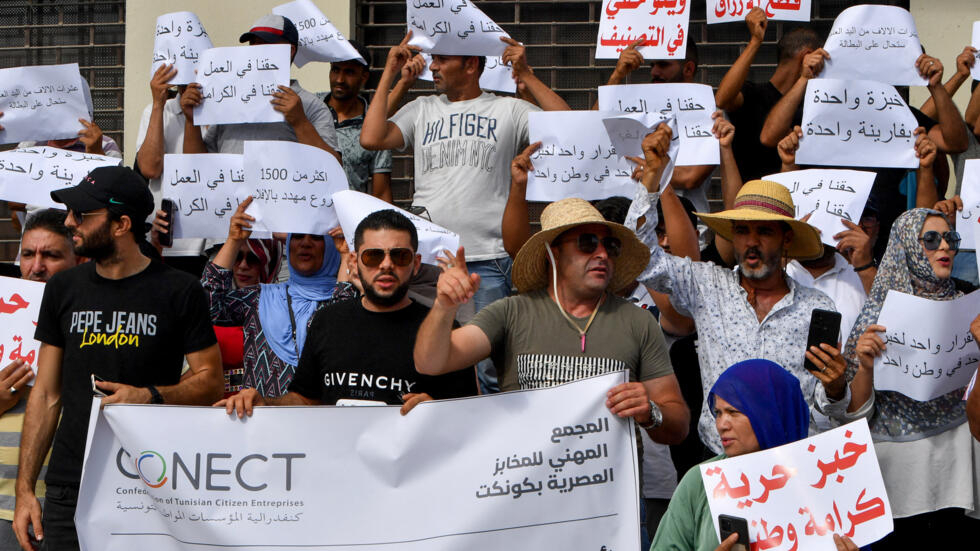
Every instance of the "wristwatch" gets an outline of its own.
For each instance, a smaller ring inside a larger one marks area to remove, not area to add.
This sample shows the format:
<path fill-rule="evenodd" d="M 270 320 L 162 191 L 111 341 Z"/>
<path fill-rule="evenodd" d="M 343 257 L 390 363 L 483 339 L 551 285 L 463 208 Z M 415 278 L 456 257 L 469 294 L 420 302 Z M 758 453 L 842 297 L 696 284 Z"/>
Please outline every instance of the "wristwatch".
<path fill-rule="evenodd" d="M 160 393 L 155 386 L 150 385 L 146 387 L 149 391 L 151 395 L 150 404 L 164 404 L 164 398 Z"/>
<path fill-rule="evenodd" d="M 651 400 L 649 400 L 650 414 L 650 421 L 645 424 L 639 423 L 639 427 L 646 430 L 657 428 L 662 424 L 662 413 L 659 407 Z"/>

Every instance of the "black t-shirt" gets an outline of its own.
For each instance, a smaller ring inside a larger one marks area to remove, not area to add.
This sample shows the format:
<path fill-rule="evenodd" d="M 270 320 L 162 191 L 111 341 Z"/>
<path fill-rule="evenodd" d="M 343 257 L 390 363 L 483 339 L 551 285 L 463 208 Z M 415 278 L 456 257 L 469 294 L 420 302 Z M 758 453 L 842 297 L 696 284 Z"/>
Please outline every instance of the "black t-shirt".
<path fill-rule="evenodd" d="M 142 272 L 120 280 L 111 280 L 98 276 L 94 261 L 56 274 L 46 283 L 35 334 L 36 340 L 63 349 L 61 384 L 62 416 L 55 437 L 46 478 L 46 484 L 74 486 L 79 484 L 92 397 L 91 373 L 105 380 L 136 386 L 173 385 L 179 382 L 185 354 L 201 350 L 217 343 L 209 320 L 207 300 L 198 279 L 153 260 Z"/>
<path fill-rule="evenodd" d="M 744 181 L 759 179 L 767 175 L 778 173 L 782 167 L 776 148 L 768 148 L 760 142 L 760 135 L 768 113 L 783 96 L 771 82 L 767 81 L 763 83 L 745 82 L 742 87 L 743 105 L 737 110 L 727 113 L 736 130 L 732 146 L 738 169 Z"/>
<path fill-rule="evenodd" d="M 475 371 L 470 368 L 439 376 L 429 376 L 418 373 L 414 367 L 413 351 L 417 332 L 429 309 L 413 301 L 409 306 L 393 312 L 373 312 L 364 308 L 359 299 L 332 304 L 317 312 L 308 331 L 306 342 L 289 390 L 327 405 L 334 405 L 340 400 L 374 401 L 396 406 L 402 403 L 401 395 L 408 393 L 427 393 L 436 399 L 477 395 Z"/>

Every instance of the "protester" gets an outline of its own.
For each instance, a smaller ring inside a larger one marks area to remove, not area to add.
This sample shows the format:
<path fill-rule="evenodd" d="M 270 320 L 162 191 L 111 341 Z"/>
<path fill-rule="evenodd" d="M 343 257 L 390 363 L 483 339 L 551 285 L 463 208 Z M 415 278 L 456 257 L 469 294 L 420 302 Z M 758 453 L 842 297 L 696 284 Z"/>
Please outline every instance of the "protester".
<path fill-rule="evenodd" d="M 56 273 L 75 266 L 80 259 L 75 255 L 72 243 L 72 234 L 65 226 L 66 213 L 55 209 L 43 209 L 28 217 L 21 239 L 20 266 L 21 278 L 33 281 L 45 282 Z"/>
<path fill-rule="evenodd" d="M 869 297 L 846 343 L 844 351 L 848 361 L 847 376 L 850 381 L 851 399 L 844 421 L 858 414 L 870 414 L 869 423 L 895 522 L 895 531 L 875 545 L 875 549 L 904 549 L 913 542 L 927 542 L 940 546 L 958 546 L 962 535 L 976 530 L 978 522 L 967 520 L 962 511 L 980 511 L 980 445 L 971 439 L 966 419 L 964 389 L 959 389 L 932 400 L 918 401 L 897 392 L 874 389 L 874 360 L 886 349 L 882 333 L 888 329 L 877 322 L 888 292 L 892 290 L 934 300 L 951 300 L 961 295 L 950 276 L 960 239 L 939 211 L 917 208 L 902 214 L 896 221 Z M 943 458 L 943 468 L 937 472 L 932 463 L 938 456 Z M 928 535 L 921 532 L 927 526 Z"/>
<path fill-rule="evenodd" d="M 200 127 L 194 125 L 193 108 L 203 102 L 202 87 L 197 83 L 190 83 L 181 95 L 181 108 L 185 118 L 183 153 L 244 153 L 244 141 L 291 141 L 323 149 L 341 161 L 332 116 L 323 102 L 300 86 L 297 80 L 291 79 L 289 87 L 280 85 L 270 101 L 276 110 L 284 115 L 284 122 L 227 124 L 211 125 L 203 135 Z M 298 45 L 298 32 L 292 21 L 280 15 L 266 15 L 259 19 L 248 32 L 241 35 L 239 42 L 247 42 L 251 45 L 276 44 L 291 44 L 290 61 L 295 58 Z"/>
<path fill-rule="evenodd" d="M 68 207 L 66 225 L 73 235 L 76 255 L 90 257 L 93 261 L 55 275 L 47 282 L 34 337 L 41 342 L 37 366 L 39 375 L 27 404 L 17 480 L 14 528 L 21 548 L 30 551 L 35 540 L 29 533 L 30 526 L 45 549 L 78 549 L 74 520 L 93 386 L 107 395 L 102 403 L 208 404 L 221 395 L 220 356 L 207 316 L 205 297 L 194 279 L 141 255 L 138 243 L 144 240 L 142 222 L 153 210 L 153 200 L 144 180 L 128 167 L 103 167 L 91 171 L 77 186 L 51 192 L 52 199 Z M 35 489 L 42 462 L 54 437 L 46 481 L 44 519 Z M 189 370 L 182 376 L 185 359 Z"/>

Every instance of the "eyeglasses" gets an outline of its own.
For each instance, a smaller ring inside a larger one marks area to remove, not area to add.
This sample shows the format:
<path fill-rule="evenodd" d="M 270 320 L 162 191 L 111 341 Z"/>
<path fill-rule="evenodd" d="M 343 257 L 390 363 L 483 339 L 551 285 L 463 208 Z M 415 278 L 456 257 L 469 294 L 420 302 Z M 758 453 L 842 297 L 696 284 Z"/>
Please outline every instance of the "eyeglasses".
<path fill-rule="evenodd" d="M 402 248 L 382 249 L 374 248 L 372 249 L 364 249 L 359 253 L 361 261 L 365 266 L 373 268 L 379 266 L 384 260 L 385 256 L 390 256 L 392 263 L 399 267 L 404 267 L 409 265 L 414 261 L 415 253 L 409 248 Z"/>
<path fill-rule="evenodd" d="M 577 242 L 577 246 L 579 251 L 585 254 L 591 254 L 596 251 L 600 242 L 601 242 L 609 257 L 614 258 L 619 256 L 622 246 L 621 239 L 610 236 L 599 238 L 596 234 L 590 233 L 583 233 L 578 235 Z"/>
<path fill-rule="evenodd" d="M 67 211 L 67 216 L 72 217 L 76 220 L 80 222 L 84 221 L 85 217 L 90 216 L 96 216 L 104 214 L 108 214 L 108 210 L 104 210 L 92 212 L 81 212 L 69 208 Z"/>
<path fill-rule="evenodd" d="M 241 264 L 243 260 L 249 265 L 252 266 L 258 265 L 261 262 L 258 256 L 251 252 L 246 253 L 240 250 L 236 256 L 235 265 Z"/>
<path fill-rule="evenodd" d="M 961 240 L 959 233 L 955 231 L 948 231 L 941 234 L 937 231 L 931 230 L 924 233 L 919 239 L 927 250 L 937 250 L 940 246 L 942 240 L 945 240 L 950 250 L 957 251 Z"/>

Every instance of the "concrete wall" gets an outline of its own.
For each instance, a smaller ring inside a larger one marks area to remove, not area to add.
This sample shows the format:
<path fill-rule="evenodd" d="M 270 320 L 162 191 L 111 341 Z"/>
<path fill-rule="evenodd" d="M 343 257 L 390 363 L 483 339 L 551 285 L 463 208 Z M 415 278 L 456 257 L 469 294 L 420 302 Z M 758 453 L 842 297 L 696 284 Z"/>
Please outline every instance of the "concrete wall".
<path fill-rule="evenodd" d="M 915 19 L 920 39 L 929 54 L 939 59 L 944 65 L 944 83 L 955 71 L 955 59 L 971 41 L 972 27 L 974 21 L 980 20 L 980 2 L 976 0 L 910 0 L 910 11 Z M 962 113 L 965 109 L 970 96 L 970 80 L 968 79 L 953 98 Z M 910 103 L 914 106 L 921 106 L 929 97 L 927 89 L 923 87 L 913 87 L 910 92 Z"/>
<path fill-rule="evenodd" d="M 136 153 L 135 145 L 141 113 L 150 100 L 149 84 L 156 17 L 165 13 L 180 11 L 192 11 L 199 16 L 215 47 L 239 45 L 238 37 L 249 29 L 256 20 L 287 0 L 166 0 L 128 0 L 126 5 L 125 96 L 125 163 L 131 165 Z M 313 0 L 319 8 L 344 35 L 350 37 L 353 19 L 352 0 Z M 328 86 L 328 63 L 310 63 L 299 69 L 293 66 L 292 74 L 307 90 L 314 91 L 326 90 Z"/>

